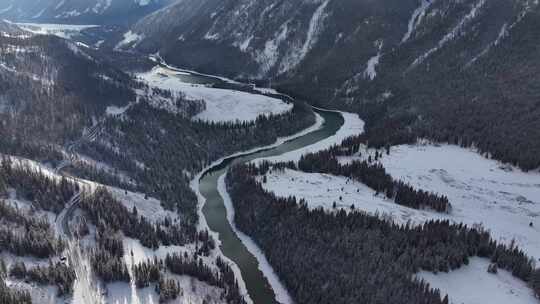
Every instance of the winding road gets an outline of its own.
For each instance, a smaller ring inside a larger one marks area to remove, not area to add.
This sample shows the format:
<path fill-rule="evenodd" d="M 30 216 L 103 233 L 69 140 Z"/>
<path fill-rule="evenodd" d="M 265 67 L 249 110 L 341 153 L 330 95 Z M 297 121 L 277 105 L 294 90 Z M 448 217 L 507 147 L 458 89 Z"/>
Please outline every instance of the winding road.
<path fill-rule="evenodd" d="M 91 142 L 96 140 L 101 131 L 101 121 L 100 121 L 85 132 L 81 138 L 77 141 L 68 143 L 65 148 L 68 158 L 59 163 L 54 172 L 59 175 L 63 175 L 62 170 L 69 166 L 79 159 L 78 158 L 76 151 L 74 150 L 84 142 Z M 69 221 L 75 211 L 78 207 L 82 193 L 82 189 L 76 192 L 67 203 L 65 207 L 58 215 L 55 220 L 57 231 L 61 232 L 66 237 L 70 240 L 72 236 L 69 230 Z"/>

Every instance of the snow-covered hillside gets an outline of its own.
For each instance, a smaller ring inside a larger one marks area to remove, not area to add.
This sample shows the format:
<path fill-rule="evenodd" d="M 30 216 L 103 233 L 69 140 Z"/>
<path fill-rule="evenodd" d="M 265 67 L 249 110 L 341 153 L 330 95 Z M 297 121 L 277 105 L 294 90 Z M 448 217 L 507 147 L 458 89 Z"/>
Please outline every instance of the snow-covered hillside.
<path fill-rule="evenodd" d="M 194 117 L 194 119 L 217 122 L 253 121 L 260 115 L 280 114 L 292 110 L 292 104 L 288 104 L 280 100 L 262 95 L 233 90 L 212 88 L 206 85 L 196 84 L 184 82 L 181 77 L 189 74 L 178 72 L 162 67 L 155 67 L 149 72 L 138 74 L 138 78 L 146 82 L 151 86 L 157 87 L 163 89 L 184 93 L 187 98 L 193 100 L 203 100 L 206 105 L 206 109 Z"/>
<path fill-rule="evenodd" d="M 129 238 L 124 238 L 123 243 L 125 253 L 123 258 L 129 270 L 133 266 L 154 258 L 165 259 L 167 255 L 178 254 L 184 254 L 192 255 L 196 250 L 195 245 L 179 246 L 160 246 L 156 251 L 145 247 L 137 240 Z M 181 304 L 186 303 L 203 304 L 205 300 L 215 304 L 227 303 L 220 298 L 222 290 L 216 287 L 188 276 L 180 276 L 169 273 L 167 277 L 176 279 L 180 285 L 183 291 L 182 296 L 168 303 L 174 303 Z M 106 298 L 106 303 L 115 304 L 123 304 L 125 303 L 134 304 L 159 303 L 159 296 L 152 287 L 142 288 L 136 288 L 133 282 L 129 284 L 116 282 L 108 284 L 106 287 L 108 291 Z M 216 256 L 215 253 L 212 257 L 204 258 L 204 263 L 215 269 L 214 260 Z"/>
<path fill-rule="evenodd" d="M 159 302 L 159 295 L 153 286 L 146 288 L 137 288 L 133 283 L 116 283 L 104 284 L 86 269 L 92 269 L 85 251 L 81 250 L 87 246 L 95 246 L 96 227 L 90 223 L 90 233 L 81 239 L 80 244 L 70 241 L 69 252 L 63 253 L 69 256 L 73 254 L 77 255 L 80 268 L 74 267 L 78 277 L 75 282 L 72 299 L 65 299 L 56 295 L 57 288 L 50 286 L 37 286 L 17 280 L 6 280 L 9 287 L 30 291 L 34 303 L 63 303 L 68 300 L 72 303 L 85 303 L 142 304 Z M 114 197 L 130 210 L 136 208 L 139 215 L 155 223 L 162 221 L 168 216 L 174 224 L 179 221 L 178 213 L 169 211 L 163 209 L 159 200 L 142 194 L 106 186 L 87 180 L 71 177 L 68 179 L 80 185 L 84 192 L 94 192 L 99 187 L 106 187 Z M 154 258 L 164 259 L 168 254 L 185 254 L 192 257 L 198 249 L 196 244 L 160 246 L 156 249 L 151 249 L 143 246 L 139 240 L 123 237 L 124 254 L 123 259 L 130 272 L 133 266 Z M 179 297 L 169 303 L 191 303 L 195 304 L 212 303 L 227 303 L 222 298 L 222 289 L 189 276 L 177 275 L 167 272 L 165 277 L 175 279 L 179 284 L 183 291 Z M 18 198 L 15 191 L 10 188 L 6 203 L 17 208 L 36 218 L 46 219 L 53 227 L 57 226 L 56 233 L 64 235 L 59 224 L 62 214 L 57 216 L 51 212 L 36 211 L 30 202 Z M 58 182 L 62 177 L 53 169 L 32 160 L 12 157 L 13 166 L 25 166 Z M 27 266 L 47 266 L 50 262 L 45 259 L 15 256 L 4 251 L 0 250 L 0 258 L 4 260 L 8 267 L 19 261 L 23 261 Z M 200 257 L 204 264 L 218 272 L 215 259 L 222 254 L 219 250 L 212 250 L 209 256 Z M 85 214 L 78 208 L 74 213 L 73 218 L 68 219 L 69 225 L 77 221 L 77 217 Z M 59 261 L 61 257 L 54 257 L 53 262 Z M 91 298 L 93 302 L 86 302 Z"/>

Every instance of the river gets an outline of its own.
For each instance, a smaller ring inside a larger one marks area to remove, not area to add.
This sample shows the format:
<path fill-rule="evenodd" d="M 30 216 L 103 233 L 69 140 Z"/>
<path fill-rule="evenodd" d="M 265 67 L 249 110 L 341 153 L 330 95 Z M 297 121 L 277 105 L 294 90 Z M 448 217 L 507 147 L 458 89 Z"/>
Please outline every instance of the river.
<path fill-rule="evenodd" d="M 279 155 L 305 147 L 320 141 L 335 134 L 345 122 L 340 113 L 318 110 L 315 111 L 324 118 L 324 125 L 318 130 L 284 143 L 274 148 L 242 156 L 228 158 L 221 163 L 207 170 L 202 176 L 199 182 L 199 190 L 206 200 L 206 202 L 203 208 L 203 213 L 210 229 L 218 233 L 221 243 L 221 249 L 224 255 L 236 263 L 241 271 L 242 277 L 245 281 L 248 293 L 255 304 L 262 304 L 275 303 L 275 295 L 266 278 L 259 269 L 257 260 L 247 249 L 234 232 L 227 219 L 227 212 L 222 198 L 217 190 L 218 178 L 224 174 L 230 166 L 236 163 L 248 162 L 255 159 L 260 158 Z"/>

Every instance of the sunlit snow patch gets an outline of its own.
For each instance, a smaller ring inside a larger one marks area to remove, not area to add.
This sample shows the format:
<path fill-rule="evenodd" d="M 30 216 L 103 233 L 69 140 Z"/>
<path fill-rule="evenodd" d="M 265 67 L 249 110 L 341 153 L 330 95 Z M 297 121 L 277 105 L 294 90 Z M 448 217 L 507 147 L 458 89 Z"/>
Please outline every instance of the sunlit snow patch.
<path fill-rule="evenodd" d="M 440 273 L 436 274 L 429 272 L 421 272 L 416 275 L 430 283 L 431 287 L 439 289 L 443 295 L 448 294 L 449 298 L 451 304 L 482 304 L 486 303 L 495 304 L 535 304 L 539 302 L 534 296 L 532 291 L 525 283 L 514 277 L 508 272 L 504 270 L 499 270 L 497 274 L 488 273 L 489 260 L 480 258 L 471 258 L 468 266 L 463 266 L 457 270 L 446 273 Z"/>
<path fill-rule="evenodd" d="M 206 109 L 193 118 L 197 120 L 219 122 L 254 121 L 258 116 L 263 115 L 279 114 L 287 112 L 292 109 L 292 105 L 286 103 L 279 99 L 273 98 L 263 95 L 234 90 L 213 88 L 208 86 L 183 82 L 176 74 L 179 72 L 160 67 L 156 67 L 150 71 L 137 75 L 140 79 L 145 81 L 151 86 L 175 92 L 182 92 L 189 100 L 203 100 L 206 104 Z"/>
<path fill-rule="evenodd" d="M 82 31 L 87 29 L 99 27 L 98 25 L 79 25 L 57 24 L 52 24 L 30 23 L 17 23 L 18 26 L 25 30 L 35 34 L 48 35 L 54 35 L 66 39 L 70 39 L 74 36 L 79 35 Z"/>

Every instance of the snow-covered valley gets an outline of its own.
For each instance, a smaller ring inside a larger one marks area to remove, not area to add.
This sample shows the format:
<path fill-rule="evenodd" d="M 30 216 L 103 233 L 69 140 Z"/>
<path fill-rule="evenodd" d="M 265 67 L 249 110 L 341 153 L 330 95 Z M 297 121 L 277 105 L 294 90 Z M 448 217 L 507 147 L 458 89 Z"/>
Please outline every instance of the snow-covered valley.
<path fill-rule="evenodd" d="M 463 122 L 477 120 L 486 105 L 508 109 L 509 117 L 535 106 L 486 102 L 482 90 L 492 90 L 474 77 L 479 70 L 491 68 L 493 58 L 508 57 L 519 66 L 523 49 L 514 50 L 510 42 L 530 39 L 539 0 L 517 0 L 513 7 L 483 0 L 379 2 L 381 15 L 371 16 L 371 5 L 338 0 L 262 1 L 241 0 L 228 6 L 213 0 L 184 0 L 151 14 L 135 26 L 83 25 L 0 22 L 0 38 L 6 42 L 0 62 L 0 78 L 14 87 L 8 98 L 0 94 L 0 133 L 7 132 L 13 139 L 0 135 L 0 153 L 25 156 L 11 158 L 13 165 L 31 169 L 17 175 L 0 166 L 0 210 L 12 217 L 0 215 L 0 304 L 4 280 L 8 289 L 28 291 L 34 303 L 113 304 L 255 304 L 272 299 L 282 304 L 330 303 L 325 296 L 342 304 L 364 297 L 366 303 L 415 303 L 396 300 L 400 296 L 424 300 L 425 304 L 540 303 L 540 170 L 525 172 L 467 148 L 420 139 L 418 144 L 393 146 L 387 151 L 368 149 L 364 145 L 384 146 L 400 136 L 398 142 L 412 142 L 421 135 L 434 140 L 456 140 L 526 168 L 535 168 L 537 147 L 534 115 L 517 128 L 528 135 L 523 141 L 488 134 L 501 140 L 482 142 L 479 128 L 491 124 L 490 118 L 467 127 Z M 464 89 L 463 104 L 447 104 L 462 83 L 438 70 L 460 65 L 481 90 Z M 311 112 L 288 101 L 300 96 L 309 103 L 336 109 Z M 65 271 L 54 282 L 52 269 L 38 284 L 34 272 L 53 265 Z M 465 111 L 463 118 L 437 122 L 438 106 L 450 113 Z M 10 105 L 29 99 L 25 107 L 38 113 L 27 118 Z M 442 89 L 433 102 L 415 93 L 432 91 L 432 86 Z M 518 77 L 509 72 L 508 79 L 501 77 L 513 102 L 521 97 L 505 85 Z M 306 201 L 308 209 L 287 204 L 292 196 Z M 24 90 L 27 77 L 44 88 Z M 351 8 L 358 12 L 353 23 L 344 19 Z M 52 98 L 46 107 L 39 107 L 39 95 Z M 0 7 L 0 15 L 14 8 L 17 0 L 9 0 L 13 5 Z M 68 181 L 76 186 L 56 191 L 55 186 Z M 479 40 L 469 50 L 461 45 L 472 38 Z M 105 8 L 121 0 L 96 0 Z M 447 62 L 455 47 L 462 58 Z M 58 240 L 41 255 L 35 249 Z M 17 274 L 17 264 L 25 264 L 29 273 Z M 45 240 L 42 244 L 32 233 L 32 224 Z M 338 166 L 369 159 L 365 166 Z M 45 121 L 44 136 L 24 137 L 38 132 Z M 453 134 L 453 124 L 464 127 L 463 134 Z M 418 121 L 435 134 L 415 129 Z M 277 169 L 267 162 L 300 169 Z M 237 79 L 198 73 L 198 69 Z M 136 0 L 142 7 L 159 1 Z M 429 209 L 442 201 L 448 209 Z M 171 283 L 175 298 L 165 298 Z M 314 172 L 335 172 L 356 178 L 304 171 Z M 87 90 L 85 102 L 75 93 Z M 469 99 L 476 102 L 468 112 L 466 104 Z M 303 155 L 329 150 L 311 158 Z M 283 96 L 274 87 L 290 93 Z M 78 24 L 93 24 L 90 19 Z"/>

